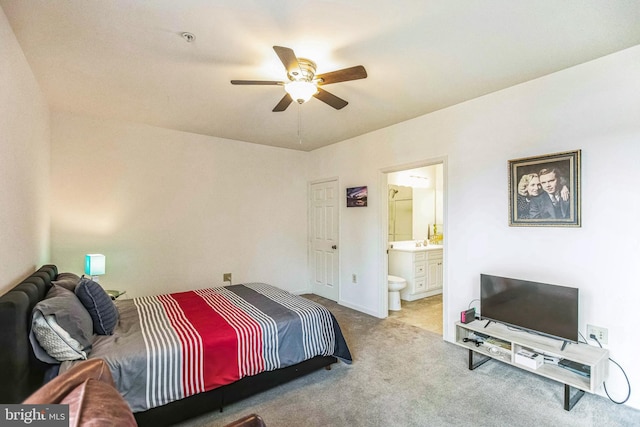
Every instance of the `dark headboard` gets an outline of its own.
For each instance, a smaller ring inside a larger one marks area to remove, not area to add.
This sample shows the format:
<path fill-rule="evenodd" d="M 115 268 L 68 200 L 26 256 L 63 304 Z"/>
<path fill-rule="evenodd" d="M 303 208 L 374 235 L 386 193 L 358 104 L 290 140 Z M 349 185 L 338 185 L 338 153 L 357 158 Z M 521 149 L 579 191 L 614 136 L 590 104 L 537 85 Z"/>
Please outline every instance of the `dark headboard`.
<path fill-rule="evenodd" d="M 56 265 L 45 265 L 0 297 L 0 403 L 20 403 L 42 384 L 46 369 L 50 367 L 36 359 L 29 341 L 29 334 L 32 310 L 38 301 L 42 300 L 51 286 L 51 281 L 57 277 L 58 271 Z"/>

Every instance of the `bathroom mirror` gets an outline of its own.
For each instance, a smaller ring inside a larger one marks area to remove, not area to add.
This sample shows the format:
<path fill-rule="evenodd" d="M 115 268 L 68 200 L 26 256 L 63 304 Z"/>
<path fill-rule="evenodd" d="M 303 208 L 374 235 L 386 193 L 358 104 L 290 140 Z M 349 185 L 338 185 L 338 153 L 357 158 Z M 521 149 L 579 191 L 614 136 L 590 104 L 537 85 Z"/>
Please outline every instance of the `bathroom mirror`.
<path fill-rule="evenodd" d="M 413 189 L 409 187 L 394 185 L 389 185 L 389 241 L 394 241 L 413 240 Z"/>
<path fill-rule="evenodd" d="M 390 173 L 388 175 L 389 228 L 388 238 L 389 242 L 426 239 L 433 234 L 433 225 L 438 224 L 438 232 L 442 231 L 443 211 L 442 164 L 435 165 Z"/>

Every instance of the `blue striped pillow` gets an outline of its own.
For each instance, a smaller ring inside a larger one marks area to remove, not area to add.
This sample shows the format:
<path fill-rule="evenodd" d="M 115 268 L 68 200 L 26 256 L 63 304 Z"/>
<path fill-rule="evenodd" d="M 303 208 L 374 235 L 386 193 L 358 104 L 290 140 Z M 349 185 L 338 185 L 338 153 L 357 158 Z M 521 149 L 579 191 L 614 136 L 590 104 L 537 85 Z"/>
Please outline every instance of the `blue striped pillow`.
<path fill-rule="evenodd" d="M 75 294 L 82 303 L 89 313 L 93 321 L 94 332 L 100 335 L 112 335 L 118 320 L 119 314 L 115 305 L 104 289 L 97 283 L 83 276 L 75 289 Z"/>

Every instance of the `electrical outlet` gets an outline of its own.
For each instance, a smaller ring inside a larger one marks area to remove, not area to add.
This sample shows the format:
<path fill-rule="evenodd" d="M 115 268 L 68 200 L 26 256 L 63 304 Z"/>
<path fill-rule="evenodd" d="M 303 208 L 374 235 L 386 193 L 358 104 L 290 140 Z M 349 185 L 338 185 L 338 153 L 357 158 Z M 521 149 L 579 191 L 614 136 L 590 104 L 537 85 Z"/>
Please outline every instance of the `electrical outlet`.
<path fill-rule="evenodd" d="M 608 329 L 606 328 L 591 325 L 587 325 L 587 337 L 590 339 L 593 334 L 601 344 L 607 344 L 608 342 Z"/>
<path fill-rule="evenodd" d="M 352 283 L 357 283 L 357 276 L 354 272 L 354 274 L 352 274 Z"/>
<path fill-rule="evenodd" d="M 232 281 L 232 273 L 224 273 L 223 276 L 223 282 L 227 282 L 231 283 Z"/>

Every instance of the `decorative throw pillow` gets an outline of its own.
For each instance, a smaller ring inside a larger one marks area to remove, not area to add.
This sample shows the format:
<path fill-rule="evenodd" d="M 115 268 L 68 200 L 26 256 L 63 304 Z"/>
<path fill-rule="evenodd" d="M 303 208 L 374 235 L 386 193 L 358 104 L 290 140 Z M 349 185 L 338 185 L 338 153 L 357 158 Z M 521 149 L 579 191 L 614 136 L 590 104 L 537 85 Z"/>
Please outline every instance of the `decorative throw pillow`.
<path fill-rule="evenodd" d="M 118 311 L 115 305 L 104 289 L 97 283 L 83 276 L 80 281 L 75 290 L 75 294 L 87 310 L 93 320 L 94 331 L 98 334 L 103 335 L 111 335 L 113 332 L 118 321 Z"/>
<path fill-rule="evenodd" d="M 93 322 L 89 314 L 73 292 L 59 286 L 53 286 L 45 299 L 37 303 L 33 310 L 32 317 L 32 325 L 29 337 L 34 353 L 38 359 L 47 363 L 58 363 L 64 360 L 86 359 L 93 339 Z"/>
<path fill-rule="evenodd" d="M 33 312 L 32 326 L 32 330 L 41 347 L 45 350 L 47 354 L 57 361 L 75 360 L 87 358 L 87 354 L 83 349 L 83 345 L 75 339 L 57 323 L 56 316 L 52 315 L 44 315 L 39 311 Z"/>
<path fill-rule="evenodd" d="M 79 276 L 74 273 L 59 273 L 54 281 L 52 281 L 52 284 L 63 287 L 73 292 L 80 280 L 80 276 Z"/>

